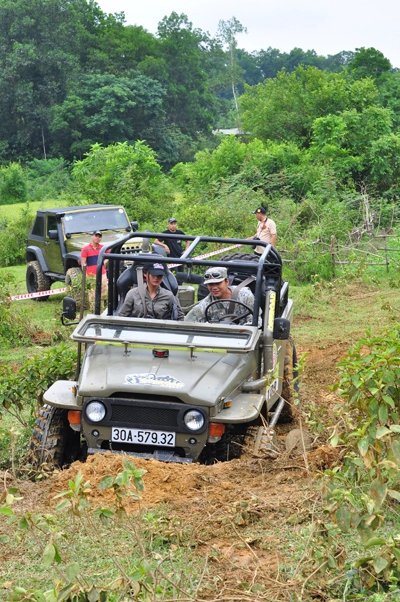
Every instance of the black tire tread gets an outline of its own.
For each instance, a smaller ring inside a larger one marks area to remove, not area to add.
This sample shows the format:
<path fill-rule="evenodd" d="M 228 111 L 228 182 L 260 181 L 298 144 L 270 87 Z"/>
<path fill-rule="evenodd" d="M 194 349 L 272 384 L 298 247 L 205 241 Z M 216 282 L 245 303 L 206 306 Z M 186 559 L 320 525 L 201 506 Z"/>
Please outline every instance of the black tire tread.
<path fill-rule="evenodd" d="M 297 357 L 295 345 L 292 336 L 290 336 L 287 342 L 284 363 L 284 370 L 282 388 L 282 396 L 286 401 L 279 418 L 279 423 L 288 423 L 293 421 L 297 415 L 295 402 L 297 391 L 297 383 L 292 382 L 297 378 Z"/>
<path fill-rule="evenodd" d="M 52 282 L 50 278 L 44 274 L 42 270 L 38 261 L 35 260 L 28 263 L 27 267 L 26 278 L 26 284 L 28 292 L 32 293 L 50 290 Z M 32 283 L 30 276 L 34 276 L 36 284 Z M 43 300 L 49 298 L 46 296 L 37 298 Z"/>
<path fill-rule="evenodd" d="M 66 454 L 67 436 L 69 426 L 67 416 L 67 410 L 50 406 L 46 404 L 39 410 L 39 416 L 36 420 L 30 443 L 29 459 L 33 465 L 39 466 L 45 463 L 50 467 L 54 468 L 63 466 Z"/>

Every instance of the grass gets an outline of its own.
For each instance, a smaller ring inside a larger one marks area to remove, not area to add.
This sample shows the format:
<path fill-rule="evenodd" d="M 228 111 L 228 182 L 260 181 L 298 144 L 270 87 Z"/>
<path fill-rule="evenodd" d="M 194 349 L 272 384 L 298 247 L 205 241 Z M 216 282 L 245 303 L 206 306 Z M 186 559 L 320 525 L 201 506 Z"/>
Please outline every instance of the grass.
<path fill-rule="evenodd" d="M 330 283 L 323 282 L 312 285 L 296 286 L 291 286 L 290 294 L 294 300 L 295 314 L 293 331 L 297 344 L 306 346 L 318 342 L 316 346 L 322 348 L 331 342 L 341 340 L 348 346 L 357 340 L 369 329 L 373 332 L 380 332 L 395 321 L 400 321 L 400 290 L 398 282 L 392 275 L 381 274 L 379 278 L 372 279 L 368 277 L 350 278 L 344 276 Z"/>
<path fill-rule="evenodd" d="M 18 203 L 10 205 L 0 205 L 0 220 L 5 220 L 3 219 L 11 220 L 19 217 L 22 211 L 25 211 L 28 207 L 33 216 L 40 209 L 56 207 L 65 205 L 65 202 L 60 201 L 48 200 L 43 201 L 34 201 L 27 203 Z"/>

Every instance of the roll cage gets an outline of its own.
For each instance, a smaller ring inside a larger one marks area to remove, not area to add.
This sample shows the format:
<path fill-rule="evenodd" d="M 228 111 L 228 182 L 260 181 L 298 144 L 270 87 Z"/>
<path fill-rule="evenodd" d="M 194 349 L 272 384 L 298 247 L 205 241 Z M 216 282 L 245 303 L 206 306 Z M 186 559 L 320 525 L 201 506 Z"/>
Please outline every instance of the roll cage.
<path fill-rule="evenodd" d="M 121 252 L 123 245 L 129 240 L 137 238 L 157 239 L 155 238 L 176 239 L 183 241 L 191 241 L 190 245 L 180 258 L 166 257 L 152 253 L 142 252 L 133 259 L 144 266 L 148 263 L 177 264 L 183 265 L 187 271 L 182 281 L 191 283 L 191 275 L 194 268 L 203 267 L 221 266 L 229 268 L 229 273 L 239 272 L 253 275 L 255 279 L 254 294 L 254 311 L 252 325 L 257 327 L 259 314 L 264 308 L 262 302 L 268 292 L 274 292 L 276 296 L 274 317 L 281 316 L 288 300 L 288 284 L 282 281 L 282 261 L 276 249 L 270 244 L 263 241 L 257 241 L 235 238 L 229 238 L 160 233 L 147 231 L 131 233 L 115 242 L 103 246 L 100 252 L 97 267 L 96 277 L 95 314 L 100 315 L 101 311 L 101 286 L 102 264 L 108 259 L 108 294 L 107 315 L 113 316 L 118 305 L 118 294 L 117 281 L 127 255 Z M 256 245 L 263 246 L 264 250 L 258 261 L 231 261 L 227 264 L 226 255 L 223 259 L 209 259 L 200 253 L 197 257 L 194 252 L 208 243 L 215 245 L 241 245 L 251 250 Z"/>

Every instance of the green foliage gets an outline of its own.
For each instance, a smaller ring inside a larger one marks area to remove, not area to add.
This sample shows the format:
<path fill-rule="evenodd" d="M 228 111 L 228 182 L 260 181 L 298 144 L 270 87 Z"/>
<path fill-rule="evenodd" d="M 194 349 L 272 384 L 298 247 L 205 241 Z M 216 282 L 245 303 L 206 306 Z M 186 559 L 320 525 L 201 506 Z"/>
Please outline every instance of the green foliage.
<path fill-rule="evenodd" d="M 0 344 L 3 348 L 8 349 L 13 348 L 17 339 L 19 346 L 26 346 L 30 344 L 37 334 L 37 329 L 33 326 L 28 312 L 23 308 L 18 306 L 13 302 L 9 300 L 15 283 L 15 278 L 9 273 L 3 273 L 0 285 Z"/>
<path fill-rule="evenodd" d="M 71 349 L 63 342 L 39 354 L 28 358 L 16 369 L 13 365 L 0 364 L 0 411 L 8 410 L 18 417 L 21 423 L 25 424 L 22 411 L 30 407 L 32 412 L 43 404 L 43 393 L 56 381 L 62 379 L 69 379 L 73 377 L 76 366 L 77 353 L 75 349 Z"/>
<path fill-rule="evenodd" d="M 352 72 L 352 76 L 358 79 L 370 77 L 376 79 L 380 77 L 386 72 L 391 70 L 392 66 L 389 60 L 378 50 L 372 47 L 368 48 L 363 47 L 357 48 L 353 60 L 348 64 L 348 69 Z"/>
<path fill-rule="evenodd" d="M 51 159 L 43 160 L 35 159 L 27 164 L 26 171 L 27 182 L 29 201 L 33 202 L 37 200 L 42 201 L 49 199 L 56 199 L 62 195 L 68 188 L 70 181 L 70 173 L 64 159 Z"/>
<path fill-rule="evenodd" d="M 12 163 L 7 167 L 3 167 L 0 171 L 0 205 L 15 204 L 13 203 L 25 202 L 27 199 L 27 188 L 26 179 L 21 166 L 17 163 Z"/>
<path fill-rule="evenodd" d="M 7 267 L 13 265 L 17 265 L 25 261 L 25 241 L 28 235 L 33 222 L 33 218 L 28 204 L 25 209 L 20 212 L 20 216 L 13 220 L 9 221 L 0 221 L 0 267 Z"/>
<path fill-rule="evenodd" d="M 384 525 L 390 505 L 400 501 L 399 481 L 400 469 L 400 324 L 393 328 L 374 338 L 369 331 L 350 351 L 347 358 L 340 363 L 341 375 L 339 384 L 332 388 L 342 396 L 344 402 L 338 410 L 338 427 L 330 438 L 333 445 L 340 443 L 345 446 L 346 456 L 343 469 L 328 472 L 326 478 L 326 490 L 327 510 L 341 531 L 357 530 L 364 551 L 352 564 L 367 589 L 386 587 L 400 581 L 400 534 L 395 532 L 390 534 L 384 532 Z"/>
<path fill-rule="evenodd" d="M 151 213 L 155 211 L 155 206 L 161 202 L 161 195 L 165 204 L 165 196 L 166 191 L 165 180 L 154 153 L 144 142 L 138 141 L 134 145 L 130 145 L 125 142 L 103 148 L 100 144 L 93 145 L 91 151 L 84 160 L 75 163 L 72 173 L 77 193 L 92 202 L 111 204 L 123 204 L 129 213 L 142 223 L 146 221 Z"/>
<path fill-rule="evenodd" d="M 242 113 L 243 128 L 264 141 L 270 139 L 279 142 L 293 142 L 299 146 L 307 147 L 310 142 L 313 122 L 317 118 L 352 109 L 361 110 L 376 103 L 379 94 L 371 80 L 351 82 L 344 72 L 339 74 L 325 72 L 313 67 L 298 67 L 293 73 L 279 72 L 276 78 L 268 80 L 251 88 L 247 86 L 240 102 Z"/>

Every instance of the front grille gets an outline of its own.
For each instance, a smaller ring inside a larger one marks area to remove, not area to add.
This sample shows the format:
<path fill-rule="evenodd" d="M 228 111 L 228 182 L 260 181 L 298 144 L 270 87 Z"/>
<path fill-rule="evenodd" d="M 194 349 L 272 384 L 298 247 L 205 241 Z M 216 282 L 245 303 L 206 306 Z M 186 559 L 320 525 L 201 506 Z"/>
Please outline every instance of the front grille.
<path fill-rule="evenodd" d="M 179 427 L 178 418 L 179 410 L 164 408 L 123 405 L 111 404 L 111 411 L 110 424 L 115 423 L 133 423 L 138 426 L 143 425 L 148 425 L 159 426 L 164 428 L 169 427 Z"/>

